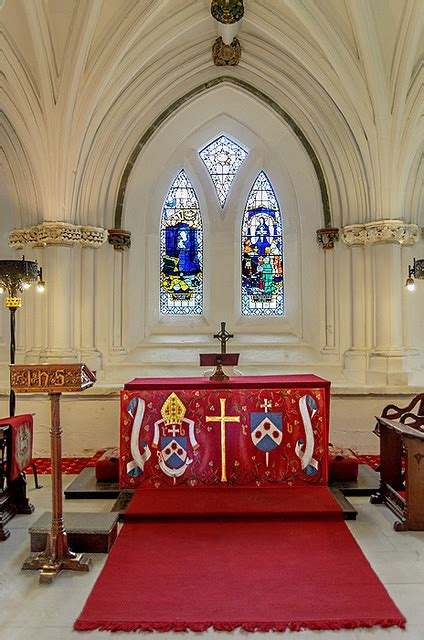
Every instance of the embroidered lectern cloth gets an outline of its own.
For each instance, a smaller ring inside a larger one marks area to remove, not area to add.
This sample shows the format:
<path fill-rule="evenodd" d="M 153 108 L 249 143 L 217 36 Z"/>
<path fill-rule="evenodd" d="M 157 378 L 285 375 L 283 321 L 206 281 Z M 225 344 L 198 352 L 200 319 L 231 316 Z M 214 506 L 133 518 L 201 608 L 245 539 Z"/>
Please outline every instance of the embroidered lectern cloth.
<path fill-rule="evenodd" d="M 10 480 L 13 481 L 31 464 L 32 458 L 33 432 L 33 418 L 32 414 L 25 414 L 12 417 L 8 417 L 0 420 L 0 426 L 9 426 L 11 430 L 11 450 L 10 473 Z"/>
<path fill-rule="evenodd" d="M 326 485 L 327 481 L 327 464 L 330 382 L 313 375 L 292 375 L 294 376 L 236 377 L 224 382 L 210 381 L 204 378 L 162 379 L 136 379 L 126 384 L 121 394 L 120 488 L 158 488 L 177 485 L 190 487 L 233 486 L 298 486 L 304 484 Z"/>

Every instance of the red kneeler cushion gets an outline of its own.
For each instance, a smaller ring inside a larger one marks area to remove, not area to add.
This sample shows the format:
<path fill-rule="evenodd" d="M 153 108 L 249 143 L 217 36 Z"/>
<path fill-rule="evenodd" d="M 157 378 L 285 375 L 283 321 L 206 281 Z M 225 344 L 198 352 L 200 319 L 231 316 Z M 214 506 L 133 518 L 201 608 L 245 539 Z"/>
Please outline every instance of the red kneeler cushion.
<path fill-rule="evenodd" d="M 356 480 L 358 476 L 358 466 L 359 462 L 355 454 L 349 449 L 338 448 L 331 445 L 329 447 L 329 481 L 341 481 Z"/>
<path fill-rule="evenodd" d="M 96 463 L 95 472 L 97 482 L 118 482 L 119 478 L 119 450 L 116 448 L 105 451 Z"/>

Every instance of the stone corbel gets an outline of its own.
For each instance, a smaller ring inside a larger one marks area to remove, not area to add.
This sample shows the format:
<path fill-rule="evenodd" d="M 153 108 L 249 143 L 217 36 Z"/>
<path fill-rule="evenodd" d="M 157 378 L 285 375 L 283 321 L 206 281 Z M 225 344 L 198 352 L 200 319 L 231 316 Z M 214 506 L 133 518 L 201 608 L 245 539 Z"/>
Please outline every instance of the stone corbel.
<path fill-rule="evenodd" d="M 334 242 L 339 240 L 339 228 L 323 228 L 316 231 L 317 236 L 317 241 L 320 246 L 325 250 L 334 248 Z"/>
<path fill-rule="evenodd" d="M 25 246 L 40 247 L 51 245 L 60 245 L 71 246 L 77 244 L 83 247 L 88 247 L 97 248 L 103 245 L 107 239 L 107 233 L 105 229 L 91 226 L 81 226 L 63 222 L 44 222 L 42 224 L 21 229 L 16 229 L 11 232 L 9 236 L 9 246 L 16 249 L 20 249 Z"/>
<path fill-rule="evenodd" d="M 130 249 L 131 245 L 131 232 L 121 229 L 108 229 L 108 242 L 113 246 L 114 250 L 119 251 L 126 251 Z"/>
<path fill-rule="evenodd" d="M 362 246 L 383 243 L 397 243 L 401 245 L 408 246 L 412 245 L 419 241 L 421 233 L 420 228 L 414 224 L 408 224 L 399 219 L 389 219 L 360 224 L 349 225 L 343 228 L 342 233 L 342 238 L 343 242 L 350 246 Z"/>

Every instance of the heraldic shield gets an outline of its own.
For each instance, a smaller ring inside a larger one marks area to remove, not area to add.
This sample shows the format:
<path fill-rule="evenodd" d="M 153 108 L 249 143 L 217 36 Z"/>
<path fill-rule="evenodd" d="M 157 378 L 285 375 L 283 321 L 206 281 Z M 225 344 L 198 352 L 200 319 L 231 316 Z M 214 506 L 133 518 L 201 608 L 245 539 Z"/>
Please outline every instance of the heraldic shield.
<path fill-rule="evenodd" d="M 162 419 L 157 421 L 154 426 L 154 438 L 152 446 L 158 450 L 158 460 L 160 468 L 167 476 L 176 478 L 182 475 L 193 461 L 188 455 L 188 450 L 189 442 L 194 452 L 199 447 L 195 437 L 194 430 L 194 422 L 184 417 L 186 410 L 184 405 L 176 394 L 172 393 L 168 397 L 162 407 L 161 411 Z"/>
<path fill-rule="evenodd" d="M 250 425 L 251 437 L 254 445 L 259 449 L 267 454 L 276 448 L 281 444 L 283 435 L 282 422 L 282 413 L 274 412 L 253 412 L 250 416 Z"/>

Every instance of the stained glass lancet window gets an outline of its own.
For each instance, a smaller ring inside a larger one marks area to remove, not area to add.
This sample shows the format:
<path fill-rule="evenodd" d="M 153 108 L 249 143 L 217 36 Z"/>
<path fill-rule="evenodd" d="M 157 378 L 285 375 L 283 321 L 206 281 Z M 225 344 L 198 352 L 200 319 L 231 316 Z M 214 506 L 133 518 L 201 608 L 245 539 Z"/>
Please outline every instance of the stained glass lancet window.
<path fill-rule="evenodd" d="M 182 169 L 173 182 L 163 205 L 160 236 L 161 252 L 160 312 L 164 314 L 201 314 L 203 303 L 203 240 L 202 221 L 198 202 L 195 191 L 186 173 Z"/>
<path fill-rule="evenodd" d="M 241 306 L 243 315 L 266 316 L 282 316 L 284 312 L 283 265 L 283 240 L 281 215 L 275 194 L 270 182 L 265 173 L 261 172 L 257 177 L 248 196 L 242 223 L 241 270 Z"/>
<path fill-rule="evenodd" d="M 221 207 L 224 207 L 229 190 L 239 168 L 247 155 L 247 151 L 226 136 L 222 135 L 204 148 L 199 153 L 212 179 Z"/>

